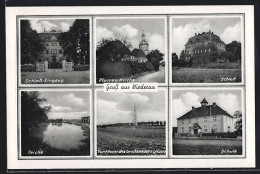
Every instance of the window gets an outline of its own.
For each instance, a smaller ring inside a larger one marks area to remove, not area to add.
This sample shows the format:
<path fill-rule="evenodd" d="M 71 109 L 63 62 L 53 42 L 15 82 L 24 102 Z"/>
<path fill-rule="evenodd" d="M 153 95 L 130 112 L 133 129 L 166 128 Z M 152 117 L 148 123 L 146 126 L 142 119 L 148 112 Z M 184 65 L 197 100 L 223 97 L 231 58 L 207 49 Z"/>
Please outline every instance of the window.
<path fill-rule="evenodd" d="M 184 132 L 184 127 L 182 127 L 182 132 Z"/>
<path fill-rule="evenodd" d="M 213 120 L 216 121 L 216 116 L 213 116 Z"/>
<path fill-rule="evenodd" d="M 51 43 L 51 46 L 57 46 L 57 43 Z"/>
<path fill-rule="evenodd" d="M 204 132 L 207 132 L 207 126 L 204 126 Z"/>
<path fill-rule="evenodd" d="M 204 117 L 204 122 L 207 122 L 207 117 Z"/>
<path fill-rule="evenodd" d="M 60 49 L 59 52 L 59 54 L 62 54 L 62 49 Z"/>
<path fill-rule="evenodd" d="M 57 53 L 57 49 L 52 49 L 51 52 L 52 55 L 56 55 Z"/>
<path fill-rule="evenodd" d="M 184 124 L 184 120 L 182 120 L 182 124 Z"/>
<path fill-rule="evenodd" d="M 191 127 L 189 127 L 189 132 L 191 132 Z"/>
<path fill-rule="evenodd" d="M 46 50 L 46 54 L 49 54 L 49 50 Z"/>
<path fill-rule="evenodd" d="M 191 119 L 189 119 L 189 123 L 191 123 Z"/>
<path fill-rule="evenodd" d="M 207 52 L 206 48 L 205 51 L 206 52 Z"/>
<path fill-rule="evenodd" d="M 47 41 L 45 45 L 48 46 L 49 44 L 48 45 Z"/>
<path fill-rule="evenodd" d="M 195 52 L 196 54 L 196 49 Z"/>
<path fill-rule="evenodd" d="M 210 47 L 209 50 L 208 52 L 210 52 Z"/>
<path fill-rule="evenodd" d="M 199 118 L 196 118 L 196 123 L 200 122 L 199 121 Z"/>

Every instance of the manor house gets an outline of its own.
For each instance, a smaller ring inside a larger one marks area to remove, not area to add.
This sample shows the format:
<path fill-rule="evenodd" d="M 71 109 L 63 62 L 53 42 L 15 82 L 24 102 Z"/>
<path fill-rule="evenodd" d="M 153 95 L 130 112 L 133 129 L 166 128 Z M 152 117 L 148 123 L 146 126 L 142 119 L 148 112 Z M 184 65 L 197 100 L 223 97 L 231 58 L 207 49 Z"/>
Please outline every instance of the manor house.
<path fill-rule="evenodd" d="M 180 133 L 188 133 L 192 135 L 198 135 L 200 132 L 205 133 L 211 133 L 212 131 L 217 132 L 231 132 L 235 131 L 234 124 L 234 117 L 232 116 L 220 107 L 214 102 L 212 105 L 208 105 L 208 101 L 204 98 L 201 102 L 201 107 L 196 108 L 194 107 L 188 112 L 182 116 L 178 118 L 177 119 L 177 132 Z"/>
<path fill-rule="evenodd" d="M 195 33 L 195 36 L 191 37 L 185 45 L 185 58 L 184 56 L 185 61 L 189 61 L 192 58 L 203 54 L 207 54 L 213 51 L 219 50 L 226 51 L 226 44 L 220 39 L 221 38 L 209 30 L 208 32 L 199 33 Z"/>
<path fill-rule="evenodd" d="M 38 60 L 40 62 L 47 60 L 48 62 L 49 68 L 62 68 L 62 59 L 64 59 L 64 56 L 62 47 L 60 45 L 59 38 L 61 31 L 54 31 L 56 30 L 49 31 L 45 31 L 44 29 L 44 32 L 40 33 L 39 34 L 43 43 L 45 48 L 42 54 Z"/>

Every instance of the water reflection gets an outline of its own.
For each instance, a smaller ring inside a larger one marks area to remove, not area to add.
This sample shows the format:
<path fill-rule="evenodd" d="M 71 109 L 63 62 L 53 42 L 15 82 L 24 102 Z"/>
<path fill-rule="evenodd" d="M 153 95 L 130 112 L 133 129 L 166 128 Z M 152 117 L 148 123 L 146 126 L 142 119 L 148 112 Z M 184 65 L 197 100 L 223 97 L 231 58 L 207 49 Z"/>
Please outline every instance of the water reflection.
<path fill-rule="evenodd" d="M 44 137 L 43 142 L 53 147 L 64 150 L 69 150 L 77 147 L 84 144 L 84 143 L 80 142 L 85 138 L 83 134 L 83 129 L 82 131 L 81 126 L 74 125 L 72 124 L 61 123 L 59 124 L 49 124 L 46 131 L 44 133 Z"/>

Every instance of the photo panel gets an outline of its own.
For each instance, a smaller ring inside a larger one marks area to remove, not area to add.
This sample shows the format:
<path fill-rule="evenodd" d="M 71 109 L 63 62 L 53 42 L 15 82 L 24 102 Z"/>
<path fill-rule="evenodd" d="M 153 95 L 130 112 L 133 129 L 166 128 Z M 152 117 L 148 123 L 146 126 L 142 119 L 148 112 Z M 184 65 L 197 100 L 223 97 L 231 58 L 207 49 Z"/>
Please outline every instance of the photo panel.
<path fill-rule="evenodd" d="M 245 129 L 246 125 L 244 89 L 243 87 L 232 87 L 226 88 L 222 87 L 212 88 L 207 87 L 201 88 L 196 87 L 194 88 L 188 87 L 182 88 L 176 87 L 170 89 L 170 133 L 170 157 L 173 158 L 238 158 L 245 158 L 245 138 L 246 140 Z"/>
<path fill-rule="evenodd" d="M 95 97 L 96 103 L 95 108 L 95 127 L 94 125 L 95 132 L 94 157 L 97 158 L 168 158 L 168 102 L 167 88 L 161 88 L 156 92 L 127 92 L 123 93 L 113 92 L 105 92 L 102 90 L 95 90 Z"/>
<path fill-rule="evenodd" d="M 93 126 L 93 118 L 92 91 L 89 89 L 23 89 L 19 91 L 19 105 L 18 109 L 19 113 L 18 122 L 19 138 L 18 136 L 19 148 L 19 159 L 51 159 L 92 158 Z"/>
<path fill-rule="evenodd" d="M 17 34 L 18 56 L 17 60 L 18 70 L 18 83 L 20 87 L 54 86 L 86 86 L 92 84 L 92 17 L 90 16 L 32 16 L 17 16 Z"/>
<path fill-rule="evenodd" d="M 195 86 L 202 85 L 240 85 L 244 84 L 244 49 L 245 45 L 244 40 L 244 14 L 209 14 L 202 15 L 176 15 L 170 16 L 170 24 L 169 28 L 170 32 L 170 47 L 169 51 L 170 59 L 170 84 L 177 86 L 187 86 L 191 85 Z"/>
<path fill-rule="evenodd" d="M 157 15 L 112 15 L 108 17 L 95 16 L 93 20 L 94 22 L 94 46 L 93 51 L 95 59 L 96 59 L 95 64 L 96 69 L 94 78 L 95 84 L 99 86 L 104 83 L 132 83 L 136 82 L 151 83 L 157 83 L 162 86 L 168 85 L 168 67 L 167 20 L 167 16 Z"/>

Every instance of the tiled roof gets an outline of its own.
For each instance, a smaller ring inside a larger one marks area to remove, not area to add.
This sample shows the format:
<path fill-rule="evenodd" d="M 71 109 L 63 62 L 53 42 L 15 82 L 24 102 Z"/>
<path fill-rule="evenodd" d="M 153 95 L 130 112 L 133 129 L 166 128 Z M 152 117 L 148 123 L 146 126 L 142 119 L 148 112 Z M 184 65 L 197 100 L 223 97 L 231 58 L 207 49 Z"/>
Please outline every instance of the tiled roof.
<path fill-rule="evenodd" d="M 144 52 L 140 49 L 135 49 L 131 52 L 137 56 L 135 57 L 144 57 L 145 59 L 146 56 Z"/>
<path fill-rule="evenodd" d="M 199 43 L 207 41 L 210 41 L 210 37 L 211 39 L 211 40 L 216 42 L 218 43 L 225 44 L 220 38 L 220 37 L 214 34 L 212 33 L 214 32 L 204 32 L 199 34 L 198 34 L 190 38 L 189 39 L 187 43 L 185 44 L 187 45 L 196 44 L 194 43 Z"/>
<path fill-rule="evenodd" d="M 209 106 L 204 106 L 196 108 L 195 108 L 192 110 L 188 112 L 182 116 L 177 119 L 182 119 L 198 117 L 202 116 L 219 115 L 225 115 L 233 118 L 234 117 L 229 114 L 224 110 L 217 105 L 213 106 L 214 105 L 207 105 Z"/>

